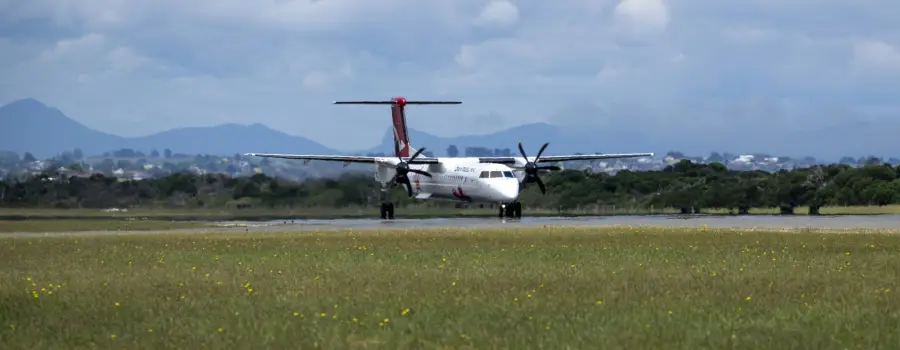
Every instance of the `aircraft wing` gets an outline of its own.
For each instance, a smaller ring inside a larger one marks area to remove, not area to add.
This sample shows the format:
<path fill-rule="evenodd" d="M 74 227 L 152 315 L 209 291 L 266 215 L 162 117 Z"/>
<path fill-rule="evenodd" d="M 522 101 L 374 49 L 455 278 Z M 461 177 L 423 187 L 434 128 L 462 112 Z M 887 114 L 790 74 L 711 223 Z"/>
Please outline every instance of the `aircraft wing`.
<path fill-rule="evenodd" d="M 597 160 L 627 158 L 652 157 L 655 153 L 625 153 L 623 154 L 619 154 L 569 155 L 545 156 L 541 156 L 539 160 L 540 163 L 546 163 L 572 161 Z M 515 164 L 517 160 L 524 159 L 521 157 L 479 157 L 479 162 L 485 163 Z"/>
<path fill-rule="evenodd" d="M 252 156 L 270 158 L 275 158 L 301 160 L 309 161 L 313 160 L 339 162 L 344 163 L 364 163 L 373 164 L 386 161 L 387 157 L 353 156 L 331 155 L 305 155 L 283 154 L 259 153 L 246 153 L 245 156 Z M 439 163 L 436 158 L 418 157 L 409 164 L 435 164 Z M 403 160 L 408 161 L 408 157 L 404 157 Z"/>

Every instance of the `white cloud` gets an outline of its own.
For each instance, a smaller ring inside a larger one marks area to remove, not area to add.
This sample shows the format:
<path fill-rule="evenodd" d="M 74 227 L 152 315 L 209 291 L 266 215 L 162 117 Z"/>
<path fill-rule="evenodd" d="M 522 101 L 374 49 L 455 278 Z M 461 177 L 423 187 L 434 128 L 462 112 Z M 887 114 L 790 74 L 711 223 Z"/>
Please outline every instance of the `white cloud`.
<path fill-rule="evenodd" d="M 628 22 L 627 24 L 656 31 L 664 30 L 668 24 L 669 20 L 669 15 L 667 7 L 664 0 L 623 0 L 615 7 L 615 13 L 618 19 Z"/>
<path fill-rule="evenodd" d="M 370 107 L 334 107 L 329 101 L 346 98 L 387 98 L 398 94 L 414 98 L 448 98 L 464 100 L 463 106 L 410 109 L 410 126 L 438 134 L 467 133 L 460 125 L 478 125 L 481 133 L 534 121 L 558 121 L 549 117 L 578 103 L 618 106 L 602 116 L 572 114 L 564 118 L 569 125 L 589 125 L 603 122 L 664 135 L 684 126 L 674 121 L 685 115 L 722 133 L 721 140 L 749 137 L 726 127 L 729 113 L 745 109 L 744 117 L 776 125 L 790 119 L 792 127 L 810 122 L 834 124 L 861 115 L 900 108 L 888 91 L 899 90 L 900 52 L 899 4 L 861 0 L 852 4 L 834 0 L 765 0 L 746 2 L 623 0 L 504 1 L 500 0 L 418 1 L 308 0 L 251 2 L 240 0 L 56 0 L 0 1 L 0 103 L 23 97 L 36 97 L 101 130 L 129 135 L 159 131 L 177 126 L 259 122 L 339 148 L 363 148 L 378 142 L 387 126 L 386 110 Z M 778 117 L 758 116 L 758 105 L 782 105 L 778 100 L 813 111 L 827 101 L 829 109 L 843 111 L 821 116 L 786 108 Z M 484 124 L 486 114 L 499 116 Z M 339 130 L 347 137 L 332 137 Z"/>
<path fill-rule="evenodd" d="M 492 0 L 485 5 L 477 19 L 476 23 L 483 25 L 509 26 L 515 24 L 519 18 L 519 14 L 518 7 L 510 2 L 505 0 Z"/>
<path fill-rule="evenodd" d="M 882 73 L 896 73 L 900 72 L 900 50 L 895 46 L 879 40 L 865 40 L 856 44 L 853 50 L 854 61 L 860 68 L 874 71 Z"/>
<path fill-rule="evenodd" d="M 48 48 L 39 56 L 39 60 L 44 61 L 52 61 L 70 58 L 74 56 L 80 56 L 94 54 L 105 45 L 105 36 L 95 33 L 91 33 L 80 37 L 72 39 L 66 39 L 57 41 L 52 47 Z"/>

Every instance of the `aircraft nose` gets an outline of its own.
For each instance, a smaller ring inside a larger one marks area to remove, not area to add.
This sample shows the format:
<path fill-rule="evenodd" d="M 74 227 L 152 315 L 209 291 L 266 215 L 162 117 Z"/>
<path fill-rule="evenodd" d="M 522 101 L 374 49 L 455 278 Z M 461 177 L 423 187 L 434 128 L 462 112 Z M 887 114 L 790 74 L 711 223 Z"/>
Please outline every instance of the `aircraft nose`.
<path fill-rule="evenodd" d="M 512 201 L 517 199 L 519 192 L 519 183 L 513 179 L 509 179 L 512 181 L 504 181 L 496 187 L 498 193 L 502 200 L 507 201 Z"/>

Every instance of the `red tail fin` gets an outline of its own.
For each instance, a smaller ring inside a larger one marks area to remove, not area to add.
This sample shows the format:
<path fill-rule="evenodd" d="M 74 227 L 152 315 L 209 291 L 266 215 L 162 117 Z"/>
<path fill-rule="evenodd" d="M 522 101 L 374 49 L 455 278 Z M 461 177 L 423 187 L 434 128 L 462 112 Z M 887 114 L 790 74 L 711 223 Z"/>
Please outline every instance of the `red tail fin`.
<path fill-rule="evenodd" d="M 400 157 L 410 157 L 409 139 L 405 115 L 405 99 L 398 97 L 393 99 L 396 103 L 391 106 L 392 113 L 393 133 L 395 148 L 395 156 Z"/>
<path fill-rule="evenodd" d="M 392 109 L 393 134 L 395 146 L 395 156 L 402 157 L 409 157 L 411 154 L 410 149 L 409 138 L 405 115 L 405 106 L 411 104 L 460 104 L 463 102 L 457 101 L 410 101 L 403 97 L 395 97 L 388 101 L 335 101 L 334 104 L 390 104 Z"/>

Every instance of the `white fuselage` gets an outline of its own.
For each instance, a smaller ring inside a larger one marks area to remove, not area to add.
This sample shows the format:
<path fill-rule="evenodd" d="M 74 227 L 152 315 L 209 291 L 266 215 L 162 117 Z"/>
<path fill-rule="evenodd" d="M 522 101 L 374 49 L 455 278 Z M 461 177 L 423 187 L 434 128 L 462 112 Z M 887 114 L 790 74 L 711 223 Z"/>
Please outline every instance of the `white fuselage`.
<path fill-rule="evenodd" d="M 519 180 L 515 176 L 511 168 L 501 164 L 479 163 L 477 158 L 439 158 L 440 164 L 411 164 L 410 168 L 430 172 L 432 178 L 410 172 L 408 176 L 413 186 L 413 194 L 419 199 L 437 199 L 478 203 L 505 203 L 517 200 L 519 193 Z M 376 165 L 376 180 L 383 183 L 390 180 L 395 172 L 393 168 L 381 165 Z"/>

